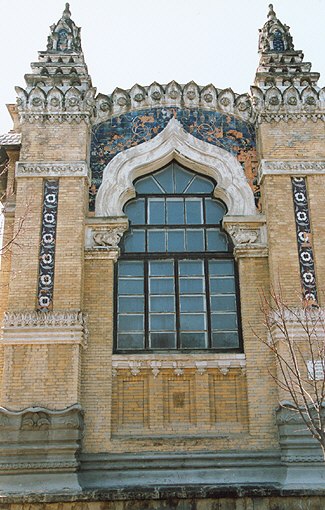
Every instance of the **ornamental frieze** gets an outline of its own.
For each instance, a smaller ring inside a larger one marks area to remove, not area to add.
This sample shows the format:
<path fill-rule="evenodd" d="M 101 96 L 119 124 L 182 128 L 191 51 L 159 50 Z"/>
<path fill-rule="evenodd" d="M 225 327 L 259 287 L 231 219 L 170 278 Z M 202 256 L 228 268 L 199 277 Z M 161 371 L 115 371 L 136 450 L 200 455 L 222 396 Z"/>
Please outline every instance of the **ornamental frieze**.
<path fill-rule="evenodd" d="M 86 162 L 80 161 L 74 162 L 37 162 L 39 163 L 31 162 L 16 162 L 16 177 L 90 177 L 90 171 Z"/>

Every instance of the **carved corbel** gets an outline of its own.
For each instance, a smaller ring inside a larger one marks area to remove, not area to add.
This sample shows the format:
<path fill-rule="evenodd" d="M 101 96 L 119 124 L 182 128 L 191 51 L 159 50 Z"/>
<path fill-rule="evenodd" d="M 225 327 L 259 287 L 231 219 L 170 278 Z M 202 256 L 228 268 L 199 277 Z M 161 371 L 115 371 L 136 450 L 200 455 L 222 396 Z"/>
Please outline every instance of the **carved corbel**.
<path fill-rule="evenodd" d="M 223 226 L 232 239 L 234 246 L 234 253 L 236 258 L 243 257 L 263 257 L 267 256 L 267 242 L 266 221 L 264 215 L 259 215 L 255 216 L 237 217 L 233 216 L 225 217 L 223 222 Z"/>
<path fill-rule="evenodd" d="M 107 254 L 107 258 L 111 258 L 116 261 L 120 252 L 119 244 L 124 233 L 128 228 L 128 221 L 126 217 L 115 217 L 113 218 L 94 218 L 89 221 L 86 230 L 86 247 L 85 245 L 87 258 L 98 258 L 98 254 Z"/>

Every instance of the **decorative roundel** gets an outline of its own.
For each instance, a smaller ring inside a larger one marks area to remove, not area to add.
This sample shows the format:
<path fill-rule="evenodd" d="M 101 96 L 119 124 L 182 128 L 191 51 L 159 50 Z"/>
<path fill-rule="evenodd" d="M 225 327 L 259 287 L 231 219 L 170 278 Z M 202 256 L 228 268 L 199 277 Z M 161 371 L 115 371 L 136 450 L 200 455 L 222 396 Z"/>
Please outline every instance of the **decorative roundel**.
<path fill-rule="evenodd" d="M 41 258 L 44 264 L 51 264 L 53 259 L 51 254 L 47 253 L 43 254 Z"/>
<path fill-rule="evenodd" d="M 305 299 L 309 301 L 316 301 L 316 297 L 315 294 L 311 293 L 312 292 L 307 292 L 305 295 Z"/>
<path fill-rule="evenodd" d="M 47 244 L 52 244 L 54 242 L 54 238 L 52 234 L 50 233 L 45 233 L 43 236 L 43 242 Z"/>
<path fill-rule="evenodd" d="M 52 193 L 53 194 L 50 194 L 46 195 L 46 201 L 51 204 L 55 204 L 56 202 L 56 195 Z"/>
<path fill-rule="evenodd" d="M 306 263 L 311 261 L 312 259 L 311 254 L 309 252 L 305 251 L 301 253 L 300 256 L 302 260 L 302 261 Z"/>
<path fill-rule="evenodd" d="M 301 202 L 305 201 L 306 197 L 305 199 L 305 194 L 301 192 L 297 192 L 296 194 L 295 192 L 295 198 L 297 202 Z"/>
<path fill-rule="evenodd" d="M 293 181 L 298 183 L 303 181 L 305 179 L 302 177 L 295 177 L 294 176 Z"/>
<path fill-rule="evenodd" d="M 44 221 L 47 223 L 51 223 L 51 224 L 55 222 L 55 218 L 53 214 L 51 213 L 46 213 L 44 216 Z"/>
<path fill-rule="evenodd" d="M 308 220 L 306 212 L 302 211 L 299 211 L 297 214 L 297 219 L 302 222 L 304 222 Z"/>
<path fill-rule="evenodd" d="M 310 272 L 305 272 L 303 275 L 303 279 L 305 282 L 306 283 L 313 283 L 314 281 L 314 275 Z"/>
<path fill-rule="evenodd" d="M 52 283 L 52 279 L 50 275 L 46 274 L 44 275 L 42 275 L 40 279 L 42 284 L 45 285 L 50 285 Z"/>
<path fill-rule="evenodd" d="M 50 298 L 47 296 L 40 296 L 39 299 L 39 305 L 42 307 L 48 307 L 50 304 Z"/>
<path fill-rule="evenodd" d="M 299 232 L 298 235 L 299 241 L 302 243 L 309 243 L 309 233 L 302 231 L 303 232 Z"/>

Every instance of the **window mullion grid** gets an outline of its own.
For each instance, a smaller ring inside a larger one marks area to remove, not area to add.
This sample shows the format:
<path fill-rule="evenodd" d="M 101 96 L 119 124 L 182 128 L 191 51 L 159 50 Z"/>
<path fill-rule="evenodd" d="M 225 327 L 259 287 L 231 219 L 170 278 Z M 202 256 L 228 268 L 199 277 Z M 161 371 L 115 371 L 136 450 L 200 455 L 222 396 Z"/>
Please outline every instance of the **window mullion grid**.
<path fill-rule="evenodd" d="M 210 287 L 209 266 L 209 259 L 205 257 L 204 262 L 205 284 L 206 306 L 206 312 L 208 331 L 208 349 L 210 349 L 212 344 L 212 340 L 211 319 L 211 313 L 210 292 Z"/>
<path fill-rule="evenodd" d="M 180 313 L 179 292 L 179 286 L 178 265 L 178 259 L 174 257 L 174 271 L 175 293 L 175 306 L 176 318 L 175 316 L 176 324 L 176 344 L 178 350 L 180 347 Z"/>
<path fill-rule="evenodd" d="M 150 300 L 149 292 L 149 275 L 148 266 L 149 264 L 147 259 L 145 259 L 144 262 L 144 324 L 145 328 L 144 326 L 145 332 L 144 330 L 145 338 L 145 350 L 149 350 L 150 349 L 149 342 L 149 298 Z"/>

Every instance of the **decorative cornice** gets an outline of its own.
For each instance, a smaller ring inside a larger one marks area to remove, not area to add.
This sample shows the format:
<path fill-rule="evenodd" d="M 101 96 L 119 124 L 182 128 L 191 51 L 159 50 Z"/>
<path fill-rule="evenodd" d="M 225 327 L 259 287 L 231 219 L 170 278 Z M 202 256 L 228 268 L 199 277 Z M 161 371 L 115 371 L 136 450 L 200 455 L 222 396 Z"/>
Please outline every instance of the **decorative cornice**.
<path fill-rule="evenodd" d="M 325 174 L 325 161 L 303 161 L 287 160 L 289 161 L 281 160 L 268 161 L 262 159 L 258 171 L 258 177 L 260 184 L 266 175 L 286 175 L 301 176 L 310 175 Z"/>
<path fill-rule="evenodd" d="M 2 345 L 31 344 L 81 344 L 84 348 L 87 345 L 88 337 L 87 316 L 81 312 L 46 312 L 26 311 L 24 312 L 6 312 L 4 316 L 3 327 L 3 335 L 1 341 Z"/>
<path fill-rule="evenodd" d="M 117 376 L 118 370 L 129 370 L 131 375 L 135 376 L 139 375 L 142 370 L 150 370 L 155 378 L 160 374 L 162 370 L 173 370 L 176 376 L 184 375 L 184 371 L 194 369 L 199 375 L 203 375 L 208 369 L 218 369 L 225 377 L 230 369 L 241 368 L 244 374 L 246 366 L 245 354 L 240 354 L 228 355 L 220 357 L 217 356 L 213 357 L 189 356 L 183 359 L 179 354 L 176 356 L 168 356 L 150 355 L 148 356 L 134 355 L 113 356 L 112 364 L 113 376 Z"/>
<path fill-rule="evenodd" d="M 15 177 L 20 177 L 86 177 L 90 180 L 91 177 L 89 168 L 86 162 L 82 161 L 77 161 L 75 162 L 17 162 L 16 166 Z"/>
<path fill-rule="evenodd" d="M 316 87 L 311 86 L 308 79 L 297 80 L 291 77 L 282 77 L 283 83 L 279 84 L 272 81 L 272 74 L 266 87 L 251 86 L 252 100 L 256 114 L 256 123 L 288 121 L 297 122 L 299 119 L 305 122 L 308 120 L 315 122 L 325 120 L 325 88 L 320 89 Z"/>
<path fill-rule="evenodd" d="M 105 121 L 112 116 L 134 110 L 147 108 L 172 106 L 176 107 L 199 108 L 218 111 L 222 113 L 234 115 L 247 122 L 254 122 L 254 115 L 251 100 L 248 94 L 244 94 L 240 95 L 236 94 L 229 88 L 223 90 L 217 89 L 211 84 L 204 86 L 199 86 L 193 81 L 183 85 L 178 84 L 176 81 L 172 81 L 166 85 L 155 82 L 148 86 L 141 86 L 136 84 L 129 90 L 124 90 L 117 87 L 111 95 L 98 94 L 96 98 L 96 116 L 95 123 Z"/>

